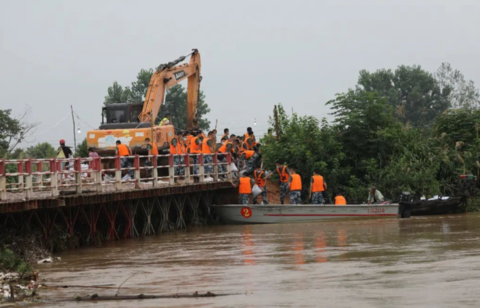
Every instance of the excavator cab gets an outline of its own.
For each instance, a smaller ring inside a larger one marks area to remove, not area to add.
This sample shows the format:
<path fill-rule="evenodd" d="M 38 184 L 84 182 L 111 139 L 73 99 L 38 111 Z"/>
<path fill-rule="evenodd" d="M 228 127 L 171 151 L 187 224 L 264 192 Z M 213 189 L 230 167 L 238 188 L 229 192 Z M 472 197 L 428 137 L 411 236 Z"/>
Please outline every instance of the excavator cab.
<path fill-rule="evenodd" d="M 102 122 L 98 130 L 90 130 L 87 134 L 87 146 L 95 148 L 99 154 L 112 155 L 115 151 L 117 139 L 129 146 L 135 154 L 147 153 L 145 139 L 148 138 L 157 145 L 159 151 L 169 152 L 169 143 L 176 133 L 172 124 L 164 125 L 152 124 L 153 120 L 158 121 L 157 116 L 163 103 L 167 90 L 173 86 L 184 80 L 188 80 L 187 95 L 187 119 L 186 128 L 190 130 L 197 126 L 196 111 L 198 100 L 201 77 L 200 71 L 201 67 L 200 54 L 195 48 L 189 55 L 180 57 L 176 60 L 160 65 L 152 75 L 145 98 L 144 103 L 115 103 L 102 107 Z M 180 64 L 187 56 L 191 56 L 189 63 Z"/>
<path fill-rule="evenodd" d="M 102 121 L 99 129 L 117 129 L 136 128 L 140 128 L 151 127 L 151 123 L 140 123 L 138 116 L 142 111 L 143 103 L 113 103 L 115 104 L 110 104 L 102 108 Z"/>

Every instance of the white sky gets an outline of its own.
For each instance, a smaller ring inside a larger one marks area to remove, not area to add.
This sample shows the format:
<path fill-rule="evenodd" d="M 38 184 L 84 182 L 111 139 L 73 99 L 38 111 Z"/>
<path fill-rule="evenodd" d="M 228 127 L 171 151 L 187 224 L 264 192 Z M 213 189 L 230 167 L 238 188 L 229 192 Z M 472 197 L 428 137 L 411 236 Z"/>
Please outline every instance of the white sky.
<path fill-rule="evenodd" d="M 41 123 L 35 135 L 22 145 L 26 147 L 46 140 L 56 146 L 60 137 L 73 144 L 73 134 L 70 116 L 52 130 L 55 124 L 67 115 L 71 104 L 82 120 L 94 127 L 99 126 L 101 108 L 108 88 L 115 80 L 125 87 L 134 81 L 140 68 L 151 68 L 189 53 L 192 48 L 198 48 L 202 57 L 202 88 L 212 111 L 208 116 L 213 125 L 219 119 L 219 130 L 228 125 L 232 133 L 244 133 L 246 126 L 252 126 L 257 136 L 267 131 L 267 117 L 272 114 L 273 105 L 282 102 L 288 111 L 321 117 L 329 113 L 325 103 L 337 94 L 355 86 L 360 69 L 372 70 L 417 64 L 433 73 L 442 62 L 449 62 L 478 86 L 480 82 L 480 63 L 478 59 L 480 47 L 480 1 L 386 1 L 338 1 L 246 1 L 186 1 L 2 1 L 0 5 L 0 109 L 12 109 L 18 116 L 28 104 L 33 110 L 28 120 Z M 77 143 L 85 138 L 88 127 L 80 122 L 82 133 L 77 136 Z"/>

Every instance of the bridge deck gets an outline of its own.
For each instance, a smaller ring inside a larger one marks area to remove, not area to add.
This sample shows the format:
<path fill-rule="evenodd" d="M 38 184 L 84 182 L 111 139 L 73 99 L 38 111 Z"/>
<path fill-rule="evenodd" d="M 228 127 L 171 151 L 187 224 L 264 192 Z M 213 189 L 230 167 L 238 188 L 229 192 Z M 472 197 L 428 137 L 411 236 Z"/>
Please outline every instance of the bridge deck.
<path fill-rule="evenodd" d="M 129 157 L 131 164 L 126 166 L 122 164 L 118 156 L 114 157 L 61 159 L 0 160 L 0 213 L 10 213 L 37 209 L 100 203 L 168 195 L 192 193 L 233 187 L 231 182 L 232 176 L 230 161 L 230 156 L 215 154 L 208 160 L 202 155 L 177 155 L 183 159 L 174 163 L 174 155 L 168 155 L 150 156 L 141 156 L 137 155 Z M 123 178 L 126 173 L 132 173 L 134 178 L 128 179 Z M 150 165 L 142 163 L 149 159 L 154 163 Z M 71 165 L 69 169 L 62 167 L 67 164 Z M 115 167 L 108 168 L 108 162 Z M 160 162 L 166 163 L 161 166 Z"/>

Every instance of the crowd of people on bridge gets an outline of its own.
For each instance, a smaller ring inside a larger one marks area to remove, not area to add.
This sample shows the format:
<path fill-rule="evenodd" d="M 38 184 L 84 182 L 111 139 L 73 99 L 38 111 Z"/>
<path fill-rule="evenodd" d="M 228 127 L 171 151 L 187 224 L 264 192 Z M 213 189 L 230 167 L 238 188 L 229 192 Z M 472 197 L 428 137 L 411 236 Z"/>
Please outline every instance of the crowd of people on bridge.
<path fill-rule="evenodd" d="M 228 128 L 224 128 L 222 137 L 217 142 L 217 133 L 216 129 L 206 133 L 200 130 L 186 131 L 178 130 L 170 141 L 167 149 L 170 154 L 175 154 L 173 158 L 175 182 L 182 181 L 186 175 L 185 170 L 186 163 L 184 154 L 189 154 L 191 158 L 192 176 L 197 178 L 203 176 L 207 178 L 213 176 L 214 172 L 213 161 L 215 154 L 217 158 L 218 174 L 219 179 L 227 179 L 227 154 L 230 154 L 235 184 L 238 188 L 239 196 L 239 203 L 244 204 L 269 204 L 268 198 L 267 183 L 268 178 L 278 174 L 280 203 L 284 204 L 288 195 L 290 204 L 302 204 L 302 176 L 296 172 L 295 168 L 279 161 L 275 165 L 275 171 L 267 171 L 262 169 L 261 146 L 257 141 L 252 128 L 248 127 L 245 134 L 231 134 Z M 309 181 L 308 198 L 312 204 L 326 204 L 328 184 L 318 170 L 313 170 Z M 132 151 L 129 146 L 117 139 L 116 144 L 116 155 L 120 156 L 121 167 L 129 169 L 122 180 L 131 180 L 134 176 L 131 168 L 131 159 Z M 148 151 L 149 158 L 145 162 L 145 166 L 152 166 L 152 157 L 160 154 L 159 148 L 149 138 L 145 138 L 145 147 Z M 368 203 L 383 202 L 384 200 L 382 193 L 373 187 L 369 190 Z M 346 198 L 338 192 L 334 198 L 335 205 L 347 205 Z M 71 152 L 65 151 L 65 141 L 61 140 L 60 153 L 67 157 L 71 156 Z M 200 176 L 199 167 L 203 164 L 199 164 L 199 157 L 203 157 L 204 172 Z M 88 148 L 89 157 L 99 157 L 93 148 Z M 169 119 L 165 117 L 160 123 L 168 123 Z"/>

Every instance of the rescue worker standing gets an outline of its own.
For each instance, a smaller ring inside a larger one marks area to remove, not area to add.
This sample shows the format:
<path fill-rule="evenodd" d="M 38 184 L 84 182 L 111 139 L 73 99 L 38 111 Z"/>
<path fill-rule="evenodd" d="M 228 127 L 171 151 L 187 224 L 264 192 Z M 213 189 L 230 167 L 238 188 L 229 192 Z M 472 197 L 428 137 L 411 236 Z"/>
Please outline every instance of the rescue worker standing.
<path fill-rule="evenodd" d="M 130 168 L 131 166 L 128 156 L 132 155 L 131 149 L 127 146 L 128 145 L 122 144 L 120 140 L 116 140 L 116 155 L 120 156 L 121 164 L 121 168 Z M 132 171 L 131 169 L 127 171 L 127 175 L 123 178 L 121 179 L 126 180 L 133 179 L 134 175 L 133 174 L 133 169 Z"/>
<path fill-rule="evenodd" d="M 176 135 L 170 142 L 170 154 L 174 154 L 173 159 L 175 167 L 174 168 L 174 175 L 177 176 L 183 176 L 184 174 L 184 167 L 178 165 L 184 165 L 184 159 L 185 149 L 182 140 L 182 133 L 181 131 L 177 131 Z M 175 182 L 177 181 L 175 178 Z"/>
<path fill-rule="evenodd" d="M 151 156 L 159 155 L 158 149 L 156 144 L 151 142 L 150 139 L 151 138 L 145 138 L 145 141 L 148 152 L 148 155 Z M 154 165 L 152 163 L 154 158 L 149 157 L 145 165 L 152 166 Z M 150 178 L 151 176 L 152 178 L 153 170 L 154 169 L 149 169 Z M 158 156 L 157 158 L 157 163 L 158 161 Z"/>
<path fill-rule="evenodd" d="M 191 138 L 190 147 L 190 154 L 194 154 L 192 157 L 193 165 L 194 163 L 193 170 L 193 174 L 198 174 L 199 169 L 198 164 L 198 155 L 202 153 L 202 140 L 200 136 L 199 137 L 195 131 L 193 134 L 194 138 Z"/>
<path fill-rule="evenodd" d="M 59 142 L 60 146 L 57 150 L 57 155 L 56 157 L 60 159 L 67 159 L 73 156 L 73 154 L 70 147 L 66 146 L 65 144 L 65 140 L 61 139 Z M 69 168 L 69 162 L 65 163 L 66 162 L 62 162 L 61 165 L 61 169 L 64 170 Z"/>
<path fill-rule="evenodd" d="M 261 190 L 262 188 L 262 193 L 261 193 L 263 204 L 268 204 L 267 195 L 267 190 L 266 181 L 268 177 L 269 176 L 266 176 L 264 171 L 260 168 L 256 168 L 253 174 L 253 176 L 256 184 Z M 257 204 L 257 200 L 258 196 L 253 199 L 253 204 Z"/>
<path fill-rule="evenodd" d="M 232 153 L 233 144 L 231 140 L 227 138 L 224 142 L 220 147 L 217 152 L 223 154 Z M 226 155 L 219 155 L 218 158 L 219 162 L 221 162 L 224 164 L 220 164 L 219 167 L 219 173 L 226 173 L 227 171 L 227 167 L 225 164 L 227 161 Z"/>
<path fill-rule="evenodd" d="M 239 187 L 239 204 L 249 204 L 249 200 L 250 196 L 252 193 L 252 188 L 255 184 L 255 181 L 248 176 L 248 175 L 244 173 L 238 180 L 237 185 L 235 185 Z"/>
<path fill-rule="evenodd" d="M 253 132 L 248 132 L 245 136 L 244 142 L 247 150 L 253 150 L 254 144 L 254 139 Z"/>
<path fill-rule="evenodd" d="M 223 138 L 228 139 L 229 137 L 229 130 L 230 129 L 226 128 L 224 129 L 224 133 L 221 138 L 222 140 Z"/>
<path fill-rule="evenodd" d="M 213 131 L 209 131 L 207 136 L 202 142 L 202 150 L 204 161 L 204 166 L 205 176 L 209 176 L 213 174 L 213 167 L 212 162 L 213 164 L 214 146 L 214 135 Z"/>
<path fill-rule="evenodd" d="M 280 179 L 280 198 L 281 204 L 285 204 L 284 203 L 285 198 L 288 193 L 289 189 L 289 182 L 290 172 L 286 165 L 281 165 L 278 160 L 276 163 L 276 170 L 279 175 Z"/>
<path fill-rule="evenodd" d="M 301 199 L 302 183 L 300 175 L 296 173 L 294 169 L 290 167 L 290 172 L 291 172 L 289 180 L 290 188 L 290 204 L 301 204 Z"/>
<path fill-rule="evenodd" d="M 323 194 L 327 187 L 327 185 L 323 178 L 324 177 L 319 174 L 318 170 L 314 170 L 313 175 L 311 179 L 310 189 L 310 193 L 309 197 L 311 198 L 312 202 L 312 204 L 325 204 L 325 200 Z"/>

